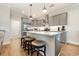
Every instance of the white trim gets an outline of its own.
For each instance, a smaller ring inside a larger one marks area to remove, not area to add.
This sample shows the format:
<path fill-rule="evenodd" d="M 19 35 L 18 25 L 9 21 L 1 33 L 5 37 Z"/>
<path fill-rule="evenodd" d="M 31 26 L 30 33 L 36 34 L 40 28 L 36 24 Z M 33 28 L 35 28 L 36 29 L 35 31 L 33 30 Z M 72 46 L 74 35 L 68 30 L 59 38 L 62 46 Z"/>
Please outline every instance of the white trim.
<path fill-rule="evenodd" d="M 74 45 L 79 45 L 79 42 L 75 42 L 71 41 L 73 42 L 66 42 Z"/>

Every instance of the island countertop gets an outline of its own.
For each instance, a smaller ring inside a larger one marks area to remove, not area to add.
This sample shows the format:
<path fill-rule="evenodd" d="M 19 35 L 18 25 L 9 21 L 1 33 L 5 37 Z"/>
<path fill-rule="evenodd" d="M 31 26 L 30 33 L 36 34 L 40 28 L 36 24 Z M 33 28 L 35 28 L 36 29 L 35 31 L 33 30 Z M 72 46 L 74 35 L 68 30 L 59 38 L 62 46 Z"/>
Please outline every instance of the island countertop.
<path fill-rule="evenodd" d="M 56 31 L 58 32 L 51 31 L 53 32 L 49 31 L 23 31 L 29 33 L 33 33 L 42 35 L 46 35 L 50 36 L 55 35 L 62 33 L 63 32 L 60 32 Z"/>

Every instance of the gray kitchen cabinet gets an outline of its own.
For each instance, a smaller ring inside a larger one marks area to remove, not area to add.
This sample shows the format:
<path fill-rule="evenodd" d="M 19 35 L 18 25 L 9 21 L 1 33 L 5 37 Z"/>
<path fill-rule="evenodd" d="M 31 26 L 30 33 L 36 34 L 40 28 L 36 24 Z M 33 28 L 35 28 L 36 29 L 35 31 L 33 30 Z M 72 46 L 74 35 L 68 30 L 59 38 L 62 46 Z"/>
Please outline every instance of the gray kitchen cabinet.
<path fill-rule="evenodd" d="M 39 20 L 36 20 L 36 27 L 39 27 L 40 25 Z"/>
<path fill-rule="evenodd" d="M 61 35 L 60 34 L 55 36 L 56 37 L 55 40 L 55 56 L 58 56 L 61 50 L 61 40 L 60 42 Z"/>
<path fill-rule="evenodd" d="M 53 16 L 50 16 L 49 19 L 49 25 L 52 26 L 63 25 L 67 25 L 67 13 L 66 12 L 64 13 Z"/>
<path fill-rule="evenodd" d="M 38 20 L 35 20 L 35 27 L 38 27 Z"/>
<path fill-rule="evenodd" d="M 43 26 L 42 25 L 42 20 L 39 20 L 39 27 Z"/>
<path fill-rule="evenodd" d="M 63 13 L 59 15 L 60 19 L 58 20 L 60 20 L 59 25 L 67 25 L 67 13 Z"/>
<path fill-rule="evenodd" d="M 43 19 L 39 20 L 39 26 L 42 27 L 43 25 L 43 20 L 41 20 Z"/>
<path fill-rule="evenodd" d="M 49 18 L 49 26 L 52 26 L 53 24 L 53 17 L 51 15 Z"/>
<path fill-rule="evenodd" d="M 23 31 L 28 31 L 28 28 L 31 27 L 32 23 L 30 22 L 33 22 L 29 19 L 27 18 L 23 18 L 22 16 L 21 21 L 21 36 L 27 36 L 27 33 Z"/>
<path fill-rule="evenodd" d="M 33 22 L 34 22 L 32 19 L 31 26 L 33 26 Z"/>
<path fill-rule="evenodd" d="M 55 26 L 59 25 L 60 18 L 59 15 L 55 15 L 57 16 L 53 16 L 53 25 Z"/>
<path fill-rule="evenodd" d="M 66 36 L 67 38 L 67 32 L 63 32 L 62 34 L 61 32 L 61 43 L 66 43 L 66 38 L 67 40 Z"/>
<path fill-rule="evenodd" d="M 50 16 L 49 19 L 49 25 L 51 26 L 55 26 L 59 25 L 59 20 L 60 22 L 59 18 L 60 19 L 59 15 L 54 15 L 56 16 Z"/>
<path fill-rule="evenodd" d="M 38 28 L 40 26 L 40 22 L 41 21 L 37 20 L 37 24 L 36 24 Z"/>
<path fill-rule="evenodd" d="M 34 28 L 34 20 L 32 20 L 31 24 Z"/>
<path fill-rule="evenodd" d="M 50 19 L 47 21 L 48 20 L 45 21 L 44 19 L 36 20 L 38 19 L 32 20 L 32 26 L 35 27 L 39 27 L 46 26 L 44 25 L 48 22 L 50 24 L 48 25 L 52 26 L 65 25 L 67 25 L 67 12 L 64 13 L 63 13 L 53 16 L 51 16 L 45 19 L 49 19 L 48 18 Z"/>

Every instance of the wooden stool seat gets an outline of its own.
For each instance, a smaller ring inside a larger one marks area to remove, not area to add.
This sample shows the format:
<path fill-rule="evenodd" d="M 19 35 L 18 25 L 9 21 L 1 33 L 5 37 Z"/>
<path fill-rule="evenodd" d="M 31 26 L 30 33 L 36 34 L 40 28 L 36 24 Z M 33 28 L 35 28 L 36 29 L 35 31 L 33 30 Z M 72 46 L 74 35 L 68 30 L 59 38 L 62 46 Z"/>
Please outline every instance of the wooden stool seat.
<path fill-rule="evenodd" d="M 30 37 L 27 37 L 26 36 L 25 41 L 33 41 L 34 39 Z"/>
<path fill-rule="evenodd" d="M 44 41 L 40 40 L 36 40 L 32 42 L 33 47 L 34 46 L 38 46 L 36 47 L 42 46 L 46 44 Z"/>
<path fill-rule="evenodd" d="M 44 56 L 46 56 L 46 43 L 44 41 L 40 40 L 34 40 L 33 42 L 32 40 L 31 49 L 31 54 L 32 56 L 34 52 L 37 51 L 37 56 L 39 56 L 40 52 L 39 54 L 40 51 L 44 53 Z"/>

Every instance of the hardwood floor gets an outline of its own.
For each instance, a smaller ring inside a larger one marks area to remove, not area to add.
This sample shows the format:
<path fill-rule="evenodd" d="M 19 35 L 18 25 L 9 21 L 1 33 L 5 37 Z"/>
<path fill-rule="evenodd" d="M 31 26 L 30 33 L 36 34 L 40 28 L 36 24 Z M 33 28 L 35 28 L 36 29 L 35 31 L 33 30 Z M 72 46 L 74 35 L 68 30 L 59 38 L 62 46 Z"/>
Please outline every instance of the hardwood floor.
<path fill-rule="evenodd" d="M 11 40 L 10 44 L 4 45 L 2 50 L 2 54 L 0 55 L 5 56 L 23 56 L 27 55 L 27 51 L 24 51 L 20 46 L 20 40 L 18 39 L 14 40 L 16 39 L 12 40 Z"/>
<path fill-rule="evenodd" d="M 23 49 L 20 45 L 21 43 L 20 44 L 20 39 L 14 39 L 10 41 L 10 44 L 4 45 L 1 52 L 1 56 L 29 56 L 31 55 L 28 55 L 28 51 Z M 36 56 L 36 52 L 37 53 L 36 51 L 33 55 L 34 56 Z"/>
<path fill-rule="evenodd" d="M 79 56 L 79 46 L 78 45 L 68 44 L 62 44 L 61 48 L 61 52 L 60 52 L 62 56 Z"/>
<path fill-rule="evenodd" d="M 2 51 L 1 52 L 2 54 L 0 55 L 5 56 L 28 56 L 27 51 L 25 51 L 21 48 L 20 43 L 20 39 L 13 39 L 15 40 L 11 40 L 10 43 L 11 44 L 4 45 Z M 79 46 L 72 45 L 68 44 L 62 44 L 61 47 L 60 55 L 63 56 L 79 56 Z M 36 56 L 36 53 L 33 55 Z"/>

